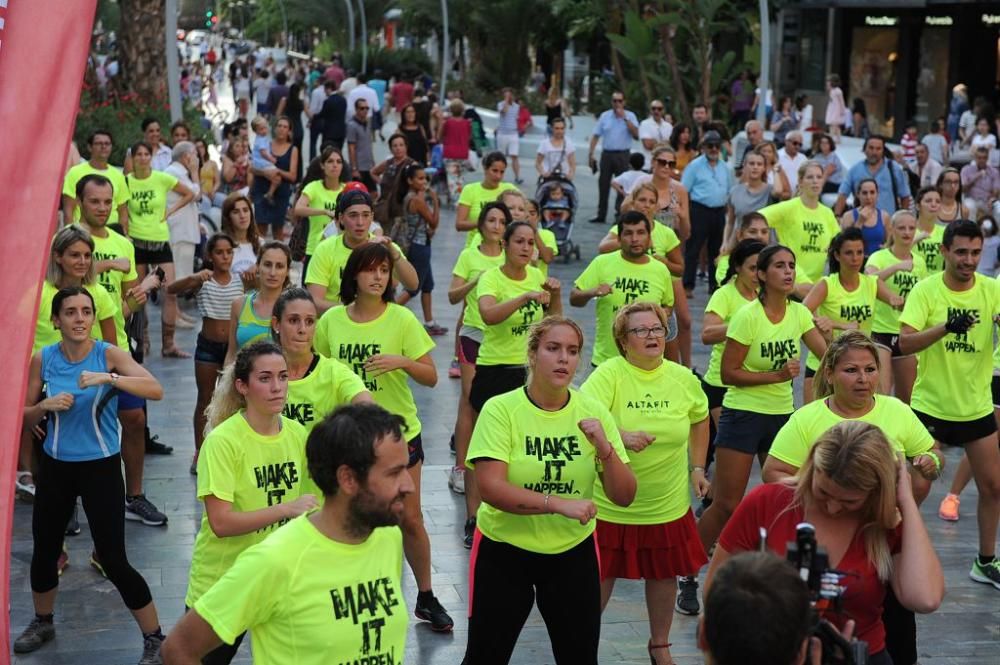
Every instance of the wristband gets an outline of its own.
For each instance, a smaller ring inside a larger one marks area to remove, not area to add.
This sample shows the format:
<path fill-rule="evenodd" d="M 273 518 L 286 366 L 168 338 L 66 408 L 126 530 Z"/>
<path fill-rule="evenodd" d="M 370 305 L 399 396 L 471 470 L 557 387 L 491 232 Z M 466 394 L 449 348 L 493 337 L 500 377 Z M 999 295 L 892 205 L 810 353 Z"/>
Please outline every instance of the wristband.
<path fill-rule="evenodd" d="M 607 454 L 603 456 L 599 456 L 598 458 L 602 463 L 605 462 L 610 459 L 610 458 L 614 452 L 614 448 L 609 446 L 609 450 Z"/>
<path fill-rule="evenodd" d="M 704 474 L 706 471 L 705 467 L 700 465 L 689 465 L 689 474 L 695 471 L 695 470 L 699 470 Z"/>
<path fill-rule="evenodd" d="M 548 514 L 551 512 L 549 508 L 549 501 L 551 497 L 550 493 L 544 494 L 543 503 L 543 509 L 544 513 Z"/>
<path fill-rule="evenodd" d="M 923 453 L 923 454 L 932 458 L 935 464 L 937 472 L 940 473 L 942 467 L 942 463 L 939 455 L 932 450 Z"/>

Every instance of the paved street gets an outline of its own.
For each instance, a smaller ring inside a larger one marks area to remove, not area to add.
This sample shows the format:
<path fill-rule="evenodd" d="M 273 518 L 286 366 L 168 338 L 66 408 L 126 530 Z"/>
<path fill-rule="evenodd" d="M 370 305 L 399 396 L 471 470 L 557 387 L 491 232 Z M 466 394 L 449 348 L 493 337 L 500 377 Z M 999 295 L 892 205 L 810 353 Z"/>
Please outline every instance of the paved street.
<path fill-rule="evenodd" d="M 193 450 L 191 416 L 196 392 L 191 360 L 162 360 L 159 356 L 158 324 L 154 324 L 153 356 L 148 366 L 165 385 L 167 398 L 149 407 L 151 430 L 175 448 L 175 455 L 146 460 L 146 493 L 171 519 L 166 529 L 127 523 L 129 557 L 150 584 L 166 632 L 183 612 L 189 562 L 202 508 L 194 496 L 195 478 L 187 472 Z M 459 392 L 458 381 L 445 377 L 452 352 L 450 336 L 440 338 L 433 355 L 441 378 L 436 389 L 414 388 L 424 428 L 427 457 L 423 480 L 424 515 L 433 546 L 434 590 L 456 621 L 453 635 L 437 635 L 413 620 L 405 660 L 412 665 L 451 665 L 461 661 L 466 639 L 467 555 L 460 542 L 464 508 L 461 499 L 448 492 L 445 473 L 453 461 L 447 447 Z M 936 483 L 923 511 L 946 572 L 948 594 L 939 612 L 918 619 L 920 662 L 926 665 L 997 665 L 1000 661 L 1000 592 L 969 580 L 966 574 L 976 549 L 975 488 L 971 486 L 963 497 L 961 522 L 950 524 L 937 519 L 936 510 L 959 456 L 949 449 L 945 479 Z M 85 527 L 82 535 L 67 539 L 71 563 L 62 578 L 56 613 L 57 639 L 36 653 L 13 660 L 22 665 L 133 664 L 140 654 L 139 632 L 113 587 L 86 564 L 92 543 Z M 648 662 L 646 643 L 648 636 L 641 584 L 621 581 L 603 619 L 600 662 L 637 664 Z M 585 166 L 585 130 L 593 123 L 580 120 L 573 137 L 580 148 L 578 182 L 582 193 L 574 239 L 582 245 L 583 262 L 555 263 L 550 273 L 564 282 L 564 300 L 572 282 L 595 252 L 596 244 L 607 228 L 586 223 L 596 207 L 596 181 Z M 32 614 L 28 570 L 31 553 L 31 505 L 17 502 L 12 546 L 11 625 L 14 637 L 26 626 Z M 459 309 L 448 305 L 445 294 L 452 266 L 464 240 L 454 231 L 453 211 L 444 211 L 440 232 L 435 238 L 435 318 L 453 330 Z M 544 627 L 536 612 L 523 632 L 513 662 L 519 665 L 536 665 L 553 662 Z M 671 636 L 675 661 L 680 665 L 703 662 L 695 644 L 696 618 L 675 615 Z M 706 349 L 699 344 L 700 315 L 706 300 L 706 285 L 701 282 L 692 306 L 695 322 L 695 364 L 703 370 L 707 363 Z M 522 172 L 526 182 L 534 182 L 534 151 L 537 135 L 522 142 Z M 570 314 L 581 320 L 590 341 L 593 329 L 593 306 L 581 310 L 566 307 Z M 179 331 L 179 344 L 193 352 L 195 331 Z M 408 569 L 403 575 L 410 605 L 415 601 L 415 588 Z M 244 645 L 238 662 L 250 663 L 249 647 Z"/>

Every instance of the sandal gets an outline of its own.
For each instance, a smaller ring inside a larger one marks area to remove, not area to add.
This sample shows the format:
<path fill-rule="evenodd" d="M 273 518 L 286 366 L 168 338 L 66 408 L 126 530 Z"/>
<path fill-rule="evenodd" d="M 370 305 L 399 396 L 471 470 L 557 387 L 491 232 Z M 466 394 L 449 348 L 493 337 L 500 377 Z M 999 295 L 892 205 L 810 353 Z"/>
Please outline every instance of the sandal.
<path fill-rule="evenodd" d="M 660 644 L 653 644 L 651 640 L 650 640 L 647 647 L 647 650 L 649 654 L 652 665 L 658 665 L 657 661 L 654 655 L 653 656 L 653 651 L 659 649 L 669 649 L 672 645 L 672 643 Z M 668 657 L 670 657 L 670 664 L 673 665 L 673 661 L 672 657 L 668 653 Z"/>
<path fill-rule="evenodd" d="M 192 357 L 190 354 L 176 347 L 168 349 L 163 349 L 161 355 L 165 358 L 172 358 L 187 359 Z"/>
<path fill-rule="evenodd" d="M 35 494 L 35 485 L 31 471 L 21 471 L 16 473 L 15 482 L 16 494 L 26 501 L 33 501 Z"/>

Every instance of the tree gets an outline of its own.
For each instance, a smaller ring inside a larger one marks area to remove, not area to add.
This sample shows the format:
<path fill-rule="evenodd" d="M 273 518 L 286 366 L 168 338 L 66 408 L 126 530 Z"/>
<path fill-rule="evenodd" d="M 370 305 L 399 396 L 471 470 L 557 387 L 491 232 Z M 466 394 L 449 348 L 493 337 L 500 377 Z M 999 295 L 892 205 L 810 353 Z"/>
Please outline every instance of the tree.
<path fill-rule="evenodd" d="M 167 99 L 166 79 L 165 22 L 165 0 L 120 0 L 122 18 L 118 42 L 120 73 L 125 88 L 150 101 Z"/>

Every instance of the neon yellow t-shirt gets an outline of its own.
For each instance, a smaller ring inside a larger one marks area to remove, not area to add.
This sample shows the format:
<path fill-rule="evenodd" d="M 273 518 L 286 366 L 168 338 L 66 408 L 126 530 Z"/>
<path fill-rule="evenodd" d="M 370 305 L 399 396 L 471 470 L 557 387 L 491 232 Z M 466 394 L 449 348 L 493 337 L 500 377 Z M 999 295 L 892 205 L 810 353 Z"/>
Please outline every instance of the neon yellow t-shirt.
<path fill-rule="evenodd" d="M 652 258 L 645 257 L 647 263 L 633 263 L 622 257 L 621 251 L 596 256 L 577 279 L 575 285 L 578 289 L 585 290 L 593 289 L 601 284 L 608 284 L 612 291 L 607 295 L 596 299 L 596 318 L 594 348 L 591 363 L 596 366 L 608 359 L 620 356 L 612 334 L 616 313 L 621 307 L 634 302 L 650 302 L 667 307 L 673 307 L 674 298 L 670 272 L 664 264 Z"/>
<path fill-rule="evenodd" d="M 859 274 L 859 286 L 853 291 L 847 291 L 840 281 L 839 272 L 822 278 L 827 283 L 827 296 L 814 313 L 818 316 L 825 317 L 836 323 L 857 323 L 861 332 L 871 335 L 875 304 L 877 300 L 878 278 L 873 275 Z M 810 353 L 805 367 L 814 370 L 818 369 L 820 359 Z M 844 332 L 836 328 L 833 332 L 834 339 Z"/>
<path fill-rule="evenodd" d="M 553 251 L 553 259 L 560 254 L 555 234 L 550 229 L 538 228 L 538 235 L 544 246 Z M 536 258 L 533 263 L 541 272 L 543 276 L 547 278 L 548 272 L 549 264 L 537 257 L 537 249 L 536 251 Z"/>
<path fill-rule="evenodd" d="M 32 353 L 36 353 L 43 347 L 58 343 L 62 340 L 61 333 L 52 323 L 51 308 L 53 298 L 58 293 L 59 289 L 47 281 L 43 281 L 39 302 Z M 90 337 L 97 340 L 103 340 L 100 322 L 114 317 L 115 305 L 107 290 L 95 283 L 83 286 L 94 298 L 95 312 L 95 318 Z"/>
<path fill-rule="evenodd" d="M 318 284 L 326 287 L 325 300 L 335 303 L 340 303 L 340 286 L 344 268 L 354 249 L 346 245 L 344 234 L 339 234 L 320 241 L 310 259 L 306 275 L 306 284 Z M 391 243 L 392 249 L 401 256 L 404 255 L 398 245 Z M 376 237 L 371 233 L 370 238 Z"/>
<path fill-rule="evenodd" d="M 941 245 L 943 241 L 944 231 L 947 225 L 936 222 L 929 236 L 915 243 L 912 249 L 914 255 L 919 255 L 924 261 L 928 275 L 943 271 L 944 267 L 943 257 L 941 255 Z M 919 227 L 916 232 L 921 233 Z"/>
<path fill-rule="evenodd" d="M 783 319 L 776 325 L 769 320 L 760 301 L 755 300 L 740 309 L 732 316 L 727 331 L 727 338 L 748 347 L 748 352 L 742 366 L 744 370 L 751 372 L 768 372 L 781 369 L 789 359 L 797 358 L 801 351 L 801 337 L 814 327 L 812 315 L 804 305 L 789 300 Z M 728 389 L 723 400 L 723 407 L 767 414 L 789 414 L 794 410 L 792 380 L 782 382 L 755 386 L 733 386 Z"/>
<path fill-rule="evenodd" d="M 164 172 L 153 170 L 147 178 L 139 179 L 133 173 L 126 177 L 130 196 L 129 203 L 129 234 L 131 238 L 153 242 L 168 242 L 170 238 L 168 225 L 166 219 L 167 195 L 178 183 L 177 178 Z"/>
<path fill-rule="evenodd" d="M 304 378 L 288 381 L 288 389 L 283 415 L 287 418 L 294 420 L 304 427 L 307 434 L 324 418 L 338 407 L 349 403 L 358 395 L 366 390 L 363 381 L 343 364 L 319 355 L 317 364 Z"/>
<path fill-rule="evenodd" d="M 350 319 L 345 306 L 335 307 L 325 312 L 317 323 L 314 344 L 315 352 L 338 361 L 352 370 L 363 382 L 375 401 L 385 409 L 404 418 L 407 428 L 405 438 L 409 441 L 421 433 L 421 427 L 412 393 L 408 384 L 408 375 L 402 368 L 371 378 L 363 367 L 371 356 L 379 354 L 400 355 L 416 360 L 430 352 L 435 345 L 423 326 L 408 308 L 389 302 L 382 315 L 372 321 L 359 323 Z"/>
<path fill-rule="evenodd" d="M 135 250 L 131 242 L 125 237 L 111 229 L 106 229 L 109 235 L 104 238 L 91 234 L 95 247 L 92 258 L 95 263 L 106 260 L 124 258 L 129 259 L 130 267 L 128 273 L 123 273 L 117 270 L 109 270 L 97 275 L 98 281 L 107 291 L 115 307 L 113 316 L 117 335 L 117 346 L 125 350 L 129 349 L 124 319 L 122 283 L 138 280 L 138 275 L 135 268 Z"/>
<path fill-rule="evenodd" d="M 796 283 L 815 283 L 822 277 L 827 257 L 827 251 L 833 238 L 840 230 L 835 215 L 831 209 L 820 203 L 814 210 L 806 207 L 798 196 L 766 207 L 759 211 L 766 219 L 769 226 L 775 230 L 780 243 L 789 247 L 795 253 L 796 263 Z"/>
<path fill-rule="evenodd" d="M 309 476 L 305 455 L 306 431 L 299 423 L 282 417 L 280 434 L 272 436 L 260 435 L 250 427 L 241 411 L 228 418 L 206 436 L 198 457 L 197 498 L 202 501 L 209 495 L 232 504 L 233 511 L 250 512 L 298 499 Z M 230 569 L 240 554 L 249 547 L 262 541 L 286 521 L 278 522 L 254 532 L 236 536 L 222 537 L 215 535 L 208 521 L 207 511 L 203 511 L 200 528 L 195 540 L 185 604 L 190 607 Z"/>
<path fill-rule="evenodd" d="M 462 279 L 467 283 L 477 279 L 486 271 L 501 266 L 504 262 L 504 256 L 503 252 L 495 256 L 488 256 L 482 253 L 478 246 L 464 248 L 457 259 L 452 275 Z M 481 330 L 486 329 L 478 309 L 478 284 L 465 295 L 464 325 Z"/>
<path fill-rule="evenodd" d="M 246 550 L 224 576 L 195 603 L 194 609 L 228 645 L 245 631 L 250 630 L 254 665 L 307 665 L 403 663 L 408 616 L 402 590 L 402 535 L 398 527 L 376 528 L 362 544 L 351 545 L 335 541 L 320 533 L 305 515 L 296 519 L 258 545 Z"/>
<path fill-rule="evenodd" d="M 494 325 L 485 325 L 484 334 L 477 361 L 477 365 L 523 365 L 526 361 L 527 339 L 530 328 L 544 317 L 542 306 L 536 302 L 530 301 L 525 303 L 504 321 Z M 526 277 L 519 281 L 511 279 L 505 275 L 501 267 L 490 269 L 481 275 L 477 290 L 479 300 L 486 296 L 493 296 L 498 304 L 518 297 L 522 294 L 541 290 L 544 279 L 538 269 L 528 266 L 526 270 Z"/>
<path fill-rule="evenodd" d="M 736 312 L 748 303 L 755 301 L 755 296 L 748 300 L 741 294 L 736 286 L 735 278 L 718 289 L 710 298 L 706 306 L 705 313 L 712 312 L 721 318 L 724 323 L 728 324 Z M 710 385 L 718 387 L 726 387 L 721 378 L 721 359 L 725 341 L 713 345 L 707 370 L 704 376 L 704 381 Z"/>
<path fill-rule="evenodd" d="M 468 220 L 473 223 L 478 222 L 479 216 L 484 205 L 489 202 L 498 200 L 501 193 L 508 190 L 517 190 L 516 185 L 502 180 L 495 189 L 486 189 L 481 182 L 467 184 L 462 187 L 457 205 L 464 205 L 469 207 Z M 465 248 L 478 245 L 481 241 L 481 236 L 475 227 L 467 233 Z"/>
<path fill-rule="evenodd" d="M 591 397 L 571 389 L 568 404 L 558 411 L 547 411 L 539 408 L 530 401 L 523 387 L 487 400 L 478 418 L 466 458 L 466 466 L 473 469 L 480 459 L 491 459 L 507 463 L 507 480 L 515 486 L 567 499 L 593 499 L 599 468 L 595 450 L 577 424 L 584 418 L 599 418 L 610 443 L 621 460 L 627 463 L 629 459 L 614 420 L 606 408 Z M 517 515 L 497 509 L 484 501 L 477 512 L 477 526 L 487 538 L 533 552 L 547 554 L 557 554 L 571 549 L 594 533 L 596 519 L 585 525 L 557 514 Z"/>
<path fill-rule="evenodd" d="M 634 366 L 621 356 L 602 363 L 589 377 L 581 388 L 581 392 L 593 398 L 611 411 L 618 429 L 630 432 L 643 431 L 655 437 L 655 442 L 638 452 L 629 451 L 631 466 L 637 481 L 637 493 L 631 505 L 624 509 L 608 499 L 599 478 L 595 487 L 594 498 L 601 519 L 615 524 L 662 524 L 681 518 L 690 508 L 688 456 L 690 426 L 708 417 L 708 402 L 697 377 L 687 368 L 666 360 L 655 370 L 647 371 Z"/>
<path fill-rule="evenodd" d="M 972 288 L 965 291 L 953 291 L 945 285 L 942 271 L 917 283 L 911 291 L 899 322 L 920 331 L 946 322 L 950 312 L 966 312 L 976 317 L 977 321 L 965 335 L 947 333 L 944 338 L 918 353 L 918 369 L 911 402 L 913 409 L 940 419 L 963 422 L 977 419 L 993 413 L 991 393 L 993 340 L 993 317 L 1000 313 L 1000 283 L 977 273 Z"/>
<path fill-rule="evenodd" d="M 724 255 L 720 255 L 717 259 L 716 269 L 715 273 L 716 281 L 719 285 L 724 280 L 729 266 L 729 254 Z"/>
<path fill-rule="evenodd" d="M 330 211 L 334 211 L 336 207 L 336 201 L 343 189 L 343 184 L 335 190 L 331 190 L 325 187 L 324 181 L 320 179 L 312 182 L 303 188 L 302 194 L 308 197 L 309 203 L 308 207 Z M 305 254 L 311 257 L 315 252 L 317 247 L 323 239 L 323 231 L 332 219 L 325 215 L 314 215 L 308 217 L 309 229 Z"/>
<path fill-rule="evenodd" d="M 118 209 L 121 205 L 129 202 L 129 191 L 124 174 L 118 167 L 109 165 L 107 169 L 101 170 L 93 167 L 89 161 L 74 165 L 69 169 L 64 178 L 62 190 L 62 195 L 76 199 L 76 187 L 79 181 L 85 176 L 91 174 L 103 176 L 111 181 L 113 189 L 113 205 L 107 223 L 114 224 L 119 221 Z M 80 208 L 78 204 L 74 209 L 73 222 L 80 221 Z"/>
<path fill-rule="evenodd" d="M 779 460 L 797 468 L 801 467 L 815 442 L 827 431 L 835 425 L 848 419 L 839 416 L 827 406 L 827 399 L 812 402 L 798 409 L 778 432 L 768 453 Z M 874 405 L 870 411 L 856 420 L 876 425 L 881 429 L 894 449 L 909 458 L 915 457 L 932 449 L 934 442 L 933 438 L 908 405 L 895 397 L 877 394 Z"/>
<path fill-rule="evenodd" d="M 896 271 L 884 282 L 892 292 L 906 299 L 916 283 L 928 275 L 927 268 L 923 258 L 914 251 L 912 253 L 913 267 L 912 271 Z M 872 331 L 878 333 L 898 334 L 900 329 L 899 322 L 900 311 L 876 299 Z M 866 265 L 881 271 L 901 262 L 888 248 L 877 251 L 870 256 Z"/>

